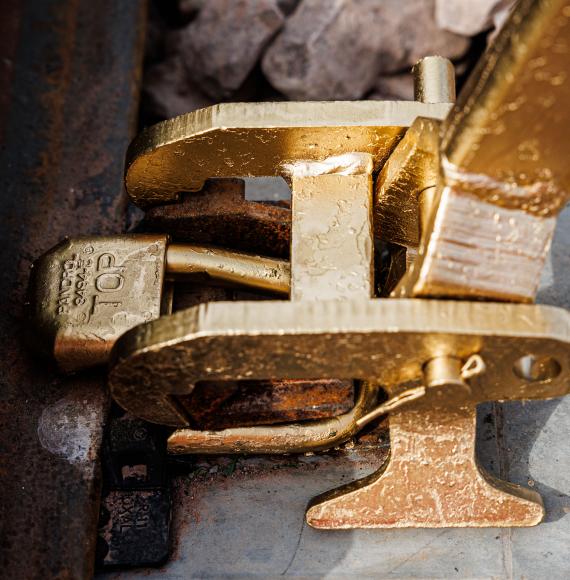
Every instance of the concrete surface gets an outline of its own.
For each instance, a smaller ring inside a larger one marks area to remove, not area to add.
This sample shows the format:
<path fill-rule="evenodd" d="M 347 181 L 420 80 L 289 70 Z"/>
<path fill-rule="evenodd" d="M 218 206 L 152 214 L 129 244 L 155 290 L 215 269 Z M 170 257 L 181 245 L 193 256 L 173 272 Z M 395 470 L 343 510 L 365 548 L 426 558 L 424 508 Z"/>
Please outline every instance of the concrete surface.
<path fill-rule="evenodd" d="M 245 198 L 250 201 L 282 201 L 291 199 L 291 190 L 283 178 L 271 176 L 272 177 L 263 177 L 245 178 Z"/>
<path fill-rule="evenodd" d="M 532 486 L 542 494 L 547 512 L 546 521 L 537 527 L 524 529 L 465 529 L 377 531 L 316 531 L 304 525 L 304 511 L 309 498 L 378 469 L 385 455 L 386 447 L 347 450 L 338 454 L 284 459 L 242 458 L 234 467 L 224 459 L 200 462 L 195 472 L 175 480 L 173 534 L 175 541 L 173 557 L 162 568 L 108 573 L 99 578 L 158 578 L 171 580 L 186 578 L 229 578 L 290 576 L 329 578 L 439 578 L 570 579 L 570 398 L 533 403 L 485 404 L 479 410 L 478 452 L 481 463 L 491 472 L 515 483 Z M 539 301 L 570 308 L 570 210 L 568 206 L 559 221 L 553 248 L 544 272 Z"/>

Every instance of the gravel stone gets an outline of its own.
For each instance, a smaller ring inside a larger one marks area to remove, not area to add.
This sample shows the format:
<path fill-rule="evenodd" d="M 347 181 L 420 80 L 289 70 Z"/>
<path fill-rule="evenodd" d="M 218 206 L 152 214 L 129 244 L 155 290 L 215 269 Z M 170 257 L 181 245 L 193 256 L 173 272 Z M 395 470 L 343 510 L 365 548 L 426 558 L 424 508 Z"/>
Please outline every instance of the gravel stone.
<path fill-rule="evenodd" d="M 179 56 L 175 55 L 149 68 L 145 73 L 143 85 L 142 101 L 145 114 L 157 121 L 174 117 L 198 109 L 212 105 L 214 101 L 209 97 L 201 92 L 197 86 L 190 81 Z"/>
<path fill-rule="evenodd" d="M 284 23 L 284 17 L 275 0 L 210 0 L 204 4 L 196 18 L 180 32 L 182 60 L 189 75 L 202 91 L 215 99 L 229 98 L 244 82 L 258 61 L 266 45 Z"/>
<path fill-rule="evenodd" d="M 412 73 L 404 73 L 395 75 L 379 76 L 373 90 L 368 97 L 369 100 L 403 100 L 407 101 L 414 100 L 414 81 Z"/>
<path fill-rule="evenodd" d="M 494 15 L 512 3 L 512 0 L 436 0 L 436 20 L 438 27 L 461 35 L 472 36 L 489 29 L 493 28 L 493 23 Z"/>
<path fill-rule="evenodd" d="M 437 28 L 435 18 L 435 0 L 303 0 L 287 21 L 285 27 L 267 50 L 262 62 L 263 72 L 274 87 L 292 100 L 306 100 L 359 99 L 372 89 L 379 75 L 407 70 L 421 57 L 434 54 L 454 59 L 461 57 L 469 47 L 469 39 Z"/>

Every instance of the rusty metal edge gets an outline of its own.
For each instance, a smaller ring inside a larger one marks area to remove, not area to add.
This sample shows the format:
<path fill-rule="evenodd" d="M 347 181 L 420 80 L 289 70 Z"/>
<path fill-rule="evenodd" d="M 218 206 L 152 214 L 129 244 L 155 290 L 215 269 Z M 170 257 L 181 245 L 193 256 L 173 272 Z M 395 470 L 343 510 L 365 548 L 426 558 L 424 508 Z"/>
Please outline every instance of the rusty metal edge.
<path fill-rule="evenodd" d="M 0 336 L 3 342 L 3 363 L 0 369 L 0 522 L 0 568 L 5 578 L 90 578 L 93 572 L 100 483 L 99 446 L 109 404 L 101 376 L 75 378 L 63 381 L 29 349 L 24 340 L 24 304 L 30 261 L 66 235 L 115 232 L 125 228 L 126 206 L 122 180 L 124 152 L 135 130 L 147 3 L 143 0 L 119 3 L 108 0 L 27 0 L 6 4 L 0 24 L 5 84 L 0 102 L 2 123 L 0 157 L 0 242 L 2 246 L 0 287 L 4 302 L 4 316 L 0 317 Z"/>

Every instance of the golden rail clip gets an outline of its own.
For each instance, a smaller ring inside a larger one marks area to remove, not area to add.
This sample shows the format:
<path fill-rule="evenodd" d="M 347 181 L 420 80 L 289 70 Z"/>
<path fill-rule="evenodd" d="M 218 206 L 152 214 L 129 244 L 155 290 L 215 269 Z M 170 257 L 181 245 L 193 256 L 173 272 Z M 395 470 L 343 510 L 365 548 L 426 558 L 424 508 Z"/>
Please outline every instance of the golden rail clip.
<path fill-rule="evenodd" d="M 132 199 L 143 206 L 175 199 L 180 192 L 198 189 L 208 177 L 284 175 L 292 185 L 291 293 L 289 301 L 218 303 L 201 306 L 137 326 L 121 337 L 114 346 L 109 381 L 114 398 L 128 410 L 148 420 L 185 428 L 188 421 L 176 399 L 200 380 L 343 377 L 383 386 L 390 396 L 391 456 L 376 474 L 312 501 L 306 520 L 317 528 L 387 527 L 524 526 L 537 524 L 545 513 L 538 493 L 492 478 L 477 465 L 475 454 L 475 409 L 478 402 L 557 397 L 570 393 L 570 314 L 564 310 L 511 302 L 531 302 L 558 211 L 568 199 L 568 166 L 564 131 L 570 116 L 569 50 L 570 6 L 568 0 L 521 1 L 450 115 L 454 93 L 448 63 L 441 59 L 425 61 L 417 67 L 417 102 L 227 104 L 195 112 L 148 129 L 131 145 L 125 182 Z M 419 250 L 418 259 L 395 292 L 400 299 L 373 298 L 373 230 Z M 172 452 L 204 450 L 206 440 L 225 451 L 286 451 L 288 432 L 247 430 L 219 435 L 177 431 L 169 440 Z M 365 417 L 360 400 L 345 432 L 352 432 Z M 315 439 L 314 424 L 305 431 L 307 444 Z M 288 449 L 303 448 L 300 437 Z"/>

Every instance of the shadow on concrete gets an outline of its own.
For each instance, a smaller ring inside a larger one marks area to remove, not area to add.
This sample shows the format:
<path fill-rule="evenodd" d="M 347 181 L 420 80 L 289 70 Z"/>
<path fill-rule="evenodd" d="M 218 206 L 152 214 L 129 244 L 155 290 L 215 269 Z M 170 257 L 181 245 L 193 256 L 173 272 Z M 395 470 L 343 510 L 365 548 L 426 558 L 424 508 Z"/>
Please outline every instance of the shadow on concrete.
<path fill-rule="evenodd" d="M 557 465 L 554 459 L 549 464 L 547 456 L 540 473 L 531 473 L 531 456 L 540 436 L 546 437 L 553 453 L 562 443 L 552 435 L 553 428 L 547 424 L 561 402 L 561 398 L 547 401 L 515 402 L 501 404 L 497 403 L 481 405 L 478 412 L 478 455 L 483 466 L 496 476 L 524 486 L 531 486 L 542 495 L 546 510 L 546 522 L 556 521 L 567 515 L 567 510 L 570 503 L 570 495 L 547 485 L 540 480 L 554 475 L 550 470 L 557 470 Z M 542 279 L 537 300 L 541 304 L 570 309 L 570 205 L 560 214 L 551 250 Z"/>

